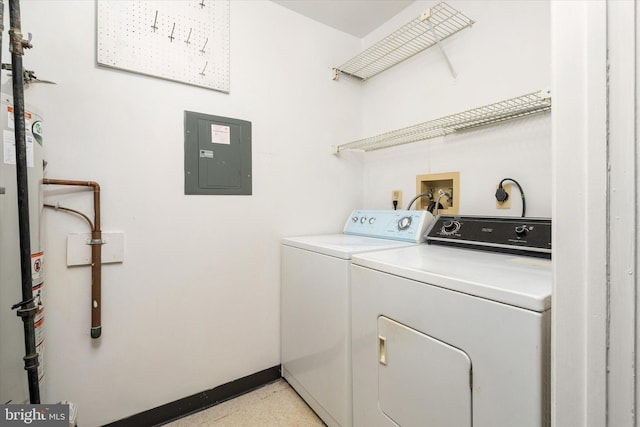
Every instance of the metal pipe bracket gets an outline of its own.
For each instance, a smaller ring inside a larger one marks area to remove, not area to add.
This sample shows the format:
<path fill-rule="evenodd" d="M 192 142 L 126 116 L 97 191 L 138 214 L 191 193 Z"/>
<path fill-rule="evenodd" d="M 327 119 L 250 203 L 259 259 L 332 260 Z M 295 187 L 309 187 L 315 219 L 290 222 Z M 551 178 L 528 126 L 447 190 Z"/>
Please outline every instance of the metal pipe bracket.
<path fill-rule="evenodd" d="M 19 28 L 12 28 L 9 30 L 10 40 L 10 52 L 17 55 L 22 56 L 24 53 L 24 48 L 29 49 L 33 47 L 31 43 L 32 38 L 32 34 L 28 32 L 28 40 L 23 39 L 23 35 Z"/>

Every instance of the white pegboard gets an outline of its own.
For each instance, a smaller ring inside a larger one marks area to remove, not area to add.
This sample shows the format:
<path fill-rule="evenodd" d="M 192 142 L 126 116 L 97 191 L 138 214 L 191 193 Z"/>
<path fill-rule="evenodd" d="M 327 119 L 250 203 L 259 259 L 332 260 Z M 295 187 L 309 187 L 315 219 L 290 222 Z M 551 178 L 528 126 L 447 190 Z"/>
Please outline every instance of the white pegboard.
<path fill-rule="evenodd" d="M 97 60 L 99 64 L 203 87 L 228 93 L 230 89 L 229 84 L 229 0 L 186 0 L 174 1 L 124 0 L 120 1 L 106 0 L 97 0 Z"/>

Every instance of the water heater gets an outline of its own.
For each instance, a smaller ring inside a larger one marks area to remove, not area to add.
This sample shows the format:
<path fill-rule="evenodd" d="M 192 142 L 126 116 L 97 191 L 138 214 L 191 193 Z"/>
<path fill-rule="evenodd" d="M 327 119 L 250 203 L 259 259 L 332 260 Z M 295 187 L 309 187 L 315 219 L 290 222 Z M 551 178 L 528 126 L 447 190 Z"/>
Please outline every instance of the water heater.
<path fill-rule="evenodd" d="M 25 353 L 23 323 L 11 306 L 22 301 L 17 194 L 15 138 L 15 120 L 19 119 L 13 116 L 12 95 L 1 94 L 0 122 L 2 129 L 2 150 L 0 150 L 0 335 L 2 344 L 0 346 L 0 403 L 28 403 L 29 397 L 27 378 L 23 360 Z M 27 105 L 25 109 L 25 121 L 28 177 L 28 200 L 30 211 L 30 232 L 32 280 L 33 292 L 38 311 L 34 320 L 36 329 L 36 347 L 39 357 L 38 379 L 41 385 L 44 378 L 43 354 L 44 350 L 44 305 L 43 296 L 44 274 L 44 256 L 41 237 L 41 216 L 43 205 L 41 186 L 44 166 L 43 155 L 42 118 L 38 111 Z"/>

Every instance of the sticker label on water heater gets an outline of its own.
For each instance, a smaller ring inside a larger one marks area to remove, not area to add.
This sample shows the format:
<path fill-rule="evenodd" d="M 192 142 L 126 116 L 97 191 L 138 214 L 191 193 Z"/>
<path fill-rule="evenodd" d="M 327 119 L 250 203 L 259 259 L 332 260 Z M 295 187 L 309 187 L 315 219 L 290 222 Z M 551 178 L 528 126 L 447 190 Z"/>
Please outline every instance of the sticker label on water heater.
<path fill-rule="evenodd" d="M 39 285 L 44 281 L 43 270 L 44 262 L 43 257 L 43 253 L 39 252 L 31 255 L 32 277 L 33 286 Z"/>
<path fill-rule="evenodd" d="M 14 114 L 14 109 L 11 105 L 7 107 L 8 115 L 8 125 L 9 129 L 14 129 L 15 127 Z M 25 114 L 25 129 L 29 129 L 31 125 L 31 121 L 32 117 L 31 113 L 25 111 L 24 116 Z"/>
<path fill-rule="evenodd" d="M 3 132 L 3 156 L 5 164 L 9 164 L 16 165 L 16 150 L 15 137 L 14 132 L 5 130 Z M 27 135 L 25 139 L 26 147 L 27 167 L 34 167 L 33 137 Z"/>
<path fill-rule="evenodd" d="M 212 143 L 221 144 L 225 144 L 230 145 L 230 126 L 217 125 L 213 124 L 211 126 L 211 133 Z"/>

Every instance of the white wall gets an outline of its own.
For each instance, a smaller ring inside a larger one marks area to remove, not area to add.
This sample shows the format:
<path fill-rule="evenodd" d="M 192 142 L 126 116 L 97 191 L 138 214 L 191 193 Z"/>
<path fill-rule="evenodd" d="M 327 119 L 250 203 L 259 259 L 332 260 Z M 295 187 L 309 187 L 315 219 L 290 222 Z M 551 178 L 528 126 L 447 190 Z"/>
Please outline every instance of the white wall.
<path fill-rule="evenodd" d="M 550 9 L 548 1 L 459 1 L 451 0 L 449 4 L 476 21 L 472 28 L 464 30 L 441 43 L 458 76 L 454 78 L 439 50 L 434 47 L 367 81 L 364 86 L 363 109 L 363 137 L 372 136 L 551 87 L 550 48 Z M 460 171 L 460 214 L 520 216 L 521 208 L 516 187 L 510 210 L 495 209 L 495 186 L 504 177 L 514 178 L 524 187 L 527 203 L 527 216 L 551 217 L 551 158 L 550 113 L 417 143 L 366 153 L 364 157 L 364 208 L 391 208 L 391 190 L 402 189 L 405 207 L 416 191 L 416 175 Z M 366 37 L 362 42 L 368 46 L 416 17 L 434 2 L 418 1 Z"/>
<path fill-rule="evenodd" d="M 96 342 L 90 338 L 90 268 L 65 266 L 66 235 L 88 230 L 83 220 L 57 212 L 45 211 L 46 303 L 46 401 L 73 400 L 79 405 L 81 424 L 88 426 L 104 424 L 216 386 L 280 363 L 279 346 L 279 239 L 286 235 L 339 232 L 350 210 L 361 206 L 362 169 L 356 155 L 333 157 L 329 152 L 330 145 L 361 136 L 361 87 L 353 82 L 332 82 L 330 69 L 359 50 L 360 40 L 308 20 L 269 1 L 231 1 L 231 93 L 227 94 L 97 66 L 95 62 L 95 1 L 50 1 L 22 0 L 23 33 L 32 32 L 34 49 L 26 52 L 24 68 L 33 69 L 40 78 L 56 81 L 57 85 L 35 85 L 27 90 L 27 102 L 39 106 L 45 117 L 46 177 L 98 181 L 102 187 L 102 231 L 124 231 L 126 242 L 125 263 L 104 266 L 102 292 L 103 337 Z M 183 114 L 185 110 L 249 120 L 253 127 L 253 196 L 183 196 Z M 47 188 L 47 201 L 91 213 L 91 194 L 75 190 Z"/>

